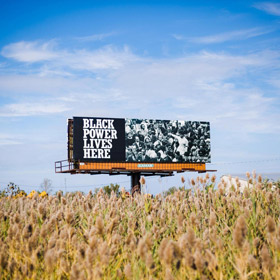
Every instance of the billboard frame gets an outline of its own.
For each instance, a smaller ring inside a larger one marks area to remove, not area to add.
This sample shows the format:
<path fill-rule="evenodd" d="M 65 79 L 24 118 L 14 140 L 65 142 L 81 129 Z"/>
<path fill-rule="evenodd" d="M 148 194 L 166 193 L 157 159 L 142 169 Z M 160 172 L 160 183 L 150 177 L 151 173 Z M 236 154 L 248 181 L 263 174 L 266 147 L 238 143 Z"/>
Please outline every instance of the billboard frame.
<path fill-rule="evenodd" d="M 74 119 L 67 119 L 67 150 L 68 160 L 55 161 L 55 173 L 83 174 L 98 175 L 98 174 L 119 175 L 124 175 L 131 176 L 131 190 L 136 184 L 140 185 L 139 181 L 141 176 L 159 176 L 163 177 L 168 176 L 173 176 L 176 171 L 176 173 L 191 172 L 199 172 L 197 173 L 214 172 L 218 170 L 206 170 L 206 163 L 196 162 L 159 162 L 95 162 L 91 161 L 89 162 L 78 160 L 74 160 L 73 153 L 73 135 Z"/>

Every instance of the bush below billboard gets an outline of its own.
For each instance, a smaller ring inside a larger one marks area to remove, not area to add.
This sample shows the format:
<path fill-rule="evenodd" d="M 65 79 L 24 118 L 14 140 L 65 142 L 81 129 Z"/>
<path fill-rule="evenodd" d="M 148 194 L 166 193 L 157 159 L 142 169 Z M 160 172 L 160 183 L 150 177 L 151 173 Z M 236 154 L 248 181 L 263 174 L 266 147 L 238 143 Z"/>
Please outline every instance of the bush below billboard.
<path fill-rule="evenodd" d="M 210 148 L 210 122 L 157 120 L 139 119 L 94 118 L 88 117 L 73 117 L 73 159 L 87 162 L 150 162 L 171 163 L 198 162 L 205 163 L 210 162 L 211 157 Z"/>

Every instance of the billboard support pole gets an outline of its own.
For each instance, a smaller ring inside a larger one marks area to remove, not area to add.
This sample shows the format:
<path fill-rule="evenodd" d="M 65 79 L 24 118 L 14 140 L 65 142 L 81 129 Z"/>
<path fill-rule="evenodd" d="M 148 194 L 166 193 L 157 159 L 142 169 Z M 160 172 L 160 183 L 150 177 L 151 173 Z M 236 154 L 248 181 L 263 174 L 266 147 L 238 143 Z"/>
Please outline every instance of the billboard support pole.
<path fill-rule="evenodd" d="M 139 172 L 134 172 L 136 173 L 131 173 L 131 193 L 132 191 L 134 186 L 138 185 L 139 187 L 140 185 L 140 181 L 141 173 Z"/>

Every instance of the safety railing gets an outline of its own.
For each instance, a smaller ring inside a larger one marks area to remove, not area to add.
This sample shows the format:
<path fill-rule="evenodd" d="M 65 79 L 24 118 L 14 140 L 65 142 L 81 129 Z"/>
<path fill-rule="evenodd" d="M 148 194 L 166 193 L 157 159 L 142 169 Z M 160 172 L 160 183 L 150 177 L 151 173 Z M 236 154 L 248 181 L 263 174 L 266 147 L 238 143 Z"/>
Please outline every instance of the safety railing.
<path fill-rule="evenodd" d="M 70 161 L 66 160 L 61 160 L 63 161 L 56 161 L 55 164 L 55 172 L 57 173 L 61 173 L 69 171 L 74 169 L 74 163 Z"/>

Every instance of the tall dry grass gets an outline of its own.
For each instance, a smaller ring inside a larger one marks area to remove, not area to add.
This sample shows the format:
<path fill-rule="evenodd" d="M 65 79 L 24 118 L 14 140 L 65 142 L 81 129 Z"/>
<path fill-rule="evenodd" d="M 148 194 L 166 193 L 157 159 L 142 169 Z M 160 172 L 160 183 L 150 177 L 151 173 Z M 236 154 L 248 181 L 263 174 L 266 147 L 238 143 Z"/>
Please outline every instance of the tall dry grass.
<path fill-rule="evenodd" d="M 252 189 L 246 188 L 242 194 L 238 189 L 231 189 L 227 194 L 225 182 L 219 182 L 216 188 L 206 187 L 211 183 L 216 184 L 215 176 L 211 178 L 207 175 L 191 181 L 193 191 L 180 190 L 166 197 L 159 195 L 154 198 L 142 196 L 123 198 L 113 194 L 109 197 L 101 190 L 95 197 L 90 193 L 85 196 L 80 193 L 63 195 L 59 193 L 55 196 L 44 198 L 35 195 L 32 199 L 24 197 L 15 199 L 3 197 L 0 201 L 0 279 L 280 279 L 280 225 L 279 221 L 280 205 L 280 189 L 272 189 L 272 184 L 266 184 L 259 178 L 249 176 L 248 180 L 254 184 Z"/>

